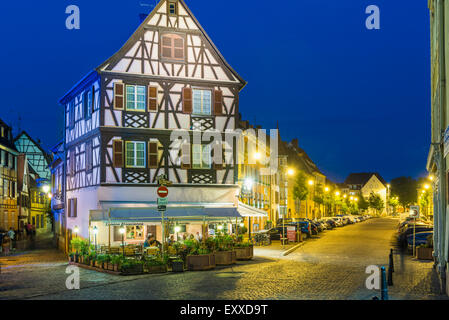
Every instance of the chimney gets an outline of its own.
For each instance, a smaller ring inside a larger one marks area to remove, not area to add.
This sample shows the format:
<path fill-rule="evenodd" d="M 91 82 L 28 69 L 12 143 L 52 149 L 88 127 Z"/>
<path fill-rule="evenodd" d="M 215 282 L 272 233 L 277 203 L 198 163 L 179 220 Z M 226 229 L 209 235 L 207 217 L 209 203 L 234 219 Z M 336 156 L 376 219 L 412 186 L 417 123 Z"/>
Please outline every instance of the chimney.
<path fill-rule="evenodd" d="M 294 147 L 299 148 L 299 145 L 298 140 L 299 139 L 296 138 L 292 139 L 291 143 Z"/>

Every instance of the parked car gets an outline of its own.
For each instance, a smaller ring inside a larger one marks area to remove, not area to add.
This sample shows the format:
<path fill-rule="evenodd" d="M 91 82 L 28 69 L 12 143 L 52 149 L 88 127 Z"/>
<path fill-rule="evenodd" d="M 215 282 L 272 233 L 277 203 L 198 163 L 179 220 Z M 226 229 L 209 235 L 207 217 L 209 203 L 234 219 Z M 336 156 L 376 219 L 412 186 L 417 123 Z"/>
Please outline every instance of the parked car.
<path fill-rule="evenodd" d="M 429 236 L 432 237 L 433 235 L 433 231 L 423 231 L 425 232 L 421 232 L 415 233 L 415 246 L 418 246 L 423 244 L 427 244 Z M 412 247 L 413 245 L 413 233 L 407 236 L 407 241 L 408 245 Z"/>
<path fill-rule="evenodd" d="M 292 225 L 296 227 L 297 229 L 297 231 L 299 227 L 302 233 L 306 235 L 308 237 L 310 237 L 312 233 L 312 225 L 310 222 L 310 221 L 303 219 L 305 220 L 297 220 L 299 221 L 289 223 L 289 225 Z"/>
<path fill-rule="evenodd" d="M 413 238 L 413 232 L 417 233 L 426 232 L 433 232 L 433 226 L 427 225 L 416 225 L 414 229 L 413 225 L 408 224 L 403 231 L 399 233 L 398 238 L 399 244 L 405 246 L 407 245 L 407 239 L 411 234 Z"/>
<path fill-rule="evenodd" d="M 270 240 L 281 240 L 281 239 L 284 234 L 286 238 L 287 234 L 287 229 L 285 226 L 283 229 L 282 225 L 280 228 L 279 226 L 274 228 L 269 229 L 267 233 L 270 238 Z"/>

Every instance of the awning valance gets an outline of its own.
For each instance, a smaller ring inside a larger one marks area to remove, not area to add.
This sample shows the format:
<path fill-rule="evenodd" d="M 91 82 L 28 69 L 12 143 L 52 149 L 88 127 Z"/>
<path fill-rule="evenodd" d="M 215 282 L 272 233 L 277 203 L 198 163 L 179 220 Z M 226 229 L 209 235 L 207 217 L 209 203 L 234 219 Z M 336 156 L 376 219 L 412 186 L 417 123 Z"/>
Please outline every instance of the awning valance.
<path fill-rule="evenodd" d="M 249 206 L 241 202 L 239 202 L 237 210 L 242 217 L 268 217 L 268 213 L 265 211 Z"/>

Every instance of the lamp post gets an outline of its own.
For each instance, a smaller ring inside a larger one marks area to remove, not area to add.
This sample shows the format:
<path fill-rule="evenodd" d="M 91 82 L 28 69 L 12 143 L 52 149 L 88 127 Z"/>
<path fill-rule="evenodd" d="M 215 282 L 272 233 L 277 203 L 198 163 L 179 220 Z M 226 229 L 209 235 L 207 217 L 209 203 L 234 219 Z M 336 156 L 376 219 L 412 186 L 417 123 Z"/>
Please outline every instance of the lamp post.
<path fill-rule="evenodd" d="M 178 241 L 178 234 L 180 230 L 180 226 L 175 226 L 174 230 L 176 235 L 176 241 Z"/>
<path fill-rule="evenodd" d="M 306 199 L 306 218 L 308 218 L 309 209 L 308 202 L 309 194 Z M 314 181 L 312 180 L 308 180 L 308 186 L 312 186 L 314 185 Z"/>
<path fill-rule="evenodd" d="M 73 230 L 75 233 L 75 238 L 79 237 L 78 236 L 79 229 L 78 226 L 75 226 Z"/>
<path fill-rule="evenodd" d="M 95 241 L 95 251 L 97 251 L 97 237 L 98 229 L 96 225 L 95 227 L 94 225 L 93 230 Z"/>
<path fill-rule="evenodd" d="M 122 248 L 123 256 L 125 256 L 125 254 L 124 239 L 125 229 L 124 225 L 122 225 L 119 230 L 120 233 L 122 238 Z"/>

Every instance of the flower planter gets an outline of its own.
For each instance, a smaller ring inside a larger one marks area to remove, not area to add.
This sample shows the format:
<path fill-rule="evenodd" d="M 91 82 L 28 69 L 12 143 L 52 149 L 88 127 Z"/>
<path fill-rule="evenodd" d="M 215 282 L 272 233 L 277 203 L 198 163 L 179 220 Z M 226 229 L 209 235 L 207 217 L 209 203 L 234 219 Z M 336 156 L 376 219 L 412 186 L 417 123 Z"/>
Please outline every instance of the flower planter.
<path fill-rule="evenodd" d="M 209 270 L 215 268 L 216 265 L 215 260 L 215 255 L 213 254 L 208 254 L 206 255 L 193 255 L 187 256 L 187 262 L 188 270 L 192 271 L 196 271 Z"/>
<path fill-rule="evenodd" d="M 215 253 L 215 261 L 216 265 L 228 265 L 235 264 L 236 262 L 236 252 L 234 251 L 218 251 L 216 252 Z"/>
<path fill-rule="evenodd" d="M 123 268 L 121 269 L 121 273 L 124 275 L 136 275 L 143 274 L 143 265 L 134 265 L 134 266 Z"/>
<path fill-rule="evenodd" d="M 184 263 L 180 261 L 175 261 L 173 262 L 172 263 L 172 271 L 175 272 L 184 272 Z"/>
<path fill-rule="evenodd" d="M 253 251 L 253 246 L 248 246 L 250 247 L 238 247 L 234 249 L 236 254 L 236 259 L 239 260 L 251 260 L 253 257 L 254 256 Z"/>
<path fill-rule="evenodd" d="M 105 269 L 109 270 L 110 271 L 116 271 L 114 267 L 115 265 L 110 262 L 106 263 L 105 264 Z"/>
<path fill-rule="evenodd" d="M 160 273 L 166 273 L 167 271 L 167 266 L 165 265 L 159 265 L 157 266 L 147 266 L 147 273 L 153 274 Z"/>
<path fill-rule="evenodd" d="M 433 248 L 417 247 L 416 250 L 416 255 L 419 260 L 433 260 L 432 251 L 433 253 Z"/>

